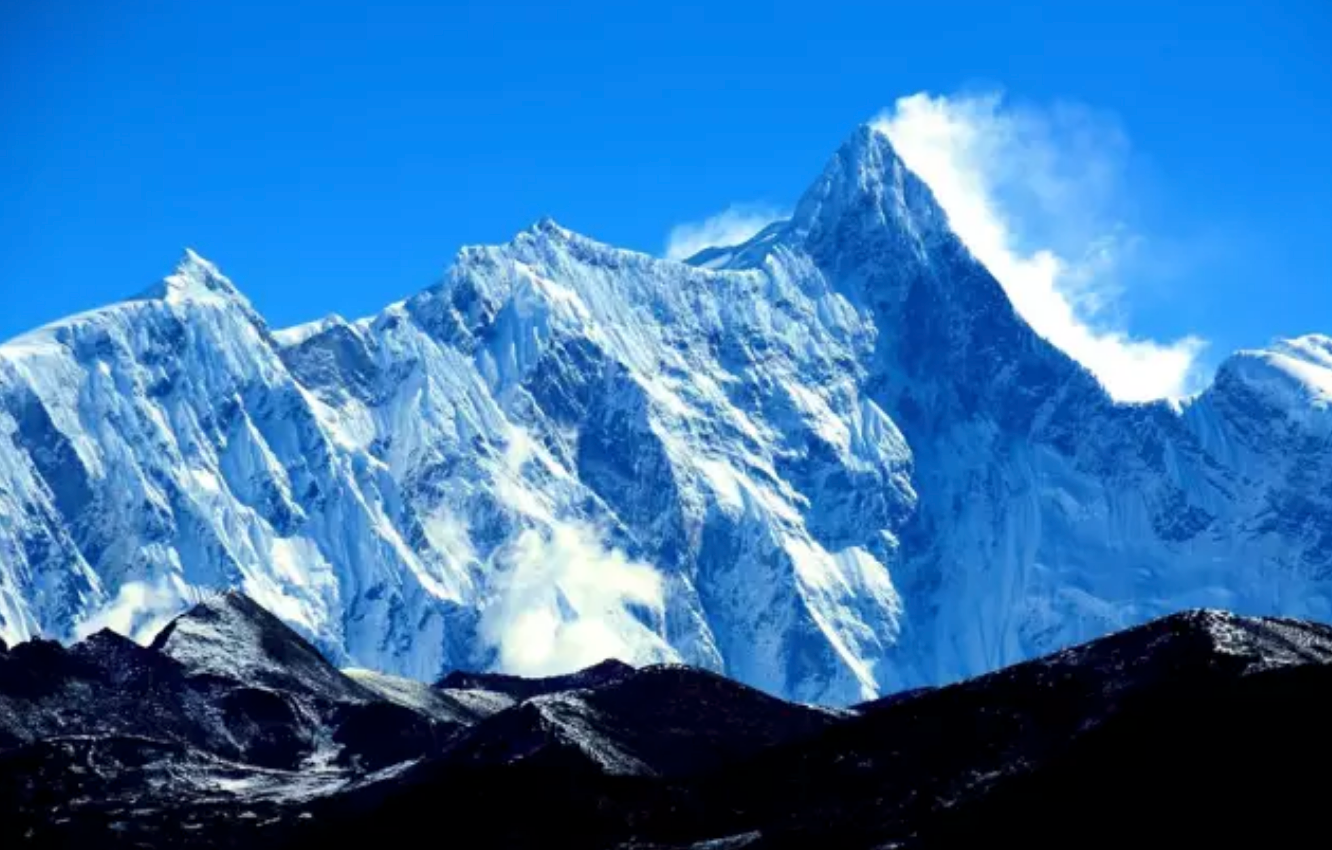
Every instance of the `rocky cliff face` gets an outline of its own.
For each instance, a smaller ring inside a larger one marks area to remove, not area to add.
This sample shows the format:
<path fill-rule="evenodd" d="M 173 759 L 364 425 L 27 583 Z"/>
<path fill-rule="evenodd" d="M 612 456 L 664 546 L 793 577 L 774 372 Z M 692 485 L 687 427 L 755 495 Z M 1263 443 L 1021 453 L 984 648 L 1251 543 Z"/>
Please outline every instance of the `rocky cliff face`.
<path fill-rule="evenodd" d="M 999 285 L 955 237 L 927 187 L 903 166 L 884 136 L 866 126 L 845 142 L 794 212 L 744 245 L 711 250 L 683 265 L 605 246 L 543 221 L 504 246 L 464 249 L 441 284 L 358 322 L 332 318 L 275 334 L 217 268 L 190 252 L 173 275 L 141 297 L 65 320 L 0 345 L 0 635 L 12 642 L 39 635 L 68 639 L 107 626 L 145 638 L 205 589 L 240 587 L 336 660 L 425 680 L 457 667 L 538 675 L 564 673 L 613 655 L 635 663 L 684 660 L 792 699 L 847 704 L 900 688 L 957 680 L 1181 608 L 1200 605 L 1328 619 L 1332 452 L 1326 445 L 1332 342 L 1309 336 L 1227 360 L 1211 389 L 1183 404 L 1115 405 L 1086 371 L 1036 335 L 1014 312 Z"/>

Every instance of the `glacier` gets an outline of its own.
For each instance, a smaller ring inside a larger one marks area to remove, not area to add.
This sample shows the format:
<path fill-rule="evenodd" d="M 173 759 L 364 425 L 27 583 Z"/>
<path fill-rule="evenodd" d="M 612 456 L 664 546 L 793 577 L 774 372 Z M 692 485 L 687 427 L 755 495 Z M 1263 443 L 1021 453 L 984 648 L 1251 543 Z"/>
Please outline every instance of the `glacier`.
<path fill-rule="evenodd" d="M 165 280 L 134 298 L 72 317 L 0 344 L 0 638 L 78 638 L 106 625 L 144 642 L 185 606 L 219 589 L 238 588 L 311 639 L 333 662 L 426 681 L 458 667 L 541 675 L 568 672 L 611 656 L 635 663 L 681 661 L 719 671 L 787 699 L 840 705 L 977 674 L 1189 607 L 1328 620 L 1332 549 L 1332 338 L 1311 335 L 1232 355 L 1206 390 L 1182 402 L 1114 403 L 1091 374 L 1032 330 L 954 233 L 927 186 L 906 168 L 883 133 L 866 124 L 852 133 L 786 219 L 737 246 L 718 246 L 681 263 L 607 246 L 543 220 L 502 246 L 464 248 L 439 284 L 360 321 L 334 317 L 274 331 L 222 271 L 190 250 Z"/>

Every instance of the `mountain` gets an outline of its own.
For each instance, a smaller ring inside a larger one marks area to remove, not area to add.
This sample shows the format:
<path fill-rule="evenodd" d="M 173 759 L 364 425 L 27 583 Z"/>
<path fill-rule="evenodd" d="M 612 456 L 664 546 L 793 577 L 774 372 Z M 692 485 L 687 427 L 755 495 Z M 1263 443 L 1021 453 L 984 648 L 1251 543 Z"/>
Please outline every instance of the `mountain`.
<path fill-rule="evenodd" d="M 364 684 L 336 669 L 300 636 L 245 596 L 232 591 L 200 603 L 170 622 L 150 647 L 143 647 L 105 628 L 70 647 L 39 639 L 22 643 L 0 656 L 0 750 L 72 736 L 161 740 L 204 751 L 222 759 L 278 770 L 296 771 L 343 763 L 377 768 L 428 752 L 457 730 L 513 703 L 501 694 L 489 694 L 489 711 L 479 699 L 436 688 L 427 706 Z"/>
<path fill-rule="evenodd" d="M 39 844 L 53 827 L 60 841 L 102 843 L 110 832 L 125 832 L 132 844 L 182 827 L 176 822 L 234 818 L 238 807 L 280 813 L 297 802 L 343 790 L 356 778 L 440 752 L 458 732 L 513 704 L 502 694 L 431 689 L 429 700 L 412 699 L 410 691 L 383 692 L 388 677 L 373 677 L 368 684 L 340 672 L 283 622 L 241 594 L 229 592 L 205 600 L 171 621 L 149 648 L 104 629 L 67 648 L 54 641 L 30 640 L 0 653 L 0 811 L 6 812 L 5 840 L 17 840 L 33 829 Z M 237 839 L 243 843 L 255 836 L 243 829 Z"/>
<path fill-rule="evenodd" d="M 519 701 L 534 697 L 563 691 L 598 687 L 619 681 L 632 675 L 634 668 L 626 663 L 613 659 L 608 660 L 570 674 L 537 678 L 528 678 L 492 673 L 476 673 L 459 670 L 453 671 L 436 683 L 436 687 L 458 691 L 478 691 L 504 694 Z"/>
<path fill-rule="evenodd" d="M 319 827 L 298 846 L 316 846 L 330 834 L 391 842 L 428 831 L 439 817 L 425 814 L 431 800 L 452 799 L 464 808 L 497 799 L 524 810 L 526 818 L 499 823 L 470 821 L 454 827 L 480 845 L 503 847 L 571 846 L 633 848 L 928 848 L 1007 844 L 1026 847 L 1119 846 L 1145 840 L 1154 846 L 1198 846 L 1295 841 L 1318 822 L 1328 784 L 1322 765 L 1332 752 L 1323 717 L 1332 693 L 1332 628 L 1298 621 L 1247 619 L 1216 611 L 1195 609 L 958 684 L 931 690 L 835 721 L 814 734 L 795 734 L 748 754 L 653 779 L 619 773 L 613 764 L 594 770 L 567 763 L 504 762 L 496 767 L 436 769 L 426 780 L 386 779 L 367 804 L 357 801 L 365 790 L 312 810 Z M 762 712 L 745 713 L 730 699 L 706 701 L 697 729 L 733 712 L 750 723 L 762 722 Z M 608 737 L 625 734 L 614 721 L 637 729 L 632 703 L 601 721 Z"/>
<path fill-rule="evenodd" d="M 337 663 L 428 682 L 456 669 L 554 676 L 612 657 L 637 664 L 688 662 L 793 700 L 847 706 L 903 689 L 949 683 L 1182 609 L 1205 606 L 1327 620 L 1332 518 L 1332 451 L 1327 450 L 1332 339 L 1310 335 L 1228 358 L 1210 388 L 1183 403 L 1115 404 L 1088 372 L 1036 334 L 1014 311 L 1000 286 L 954 235 L 928 188 L 901 163 L 884 134 L 864 126 L 847 139 L 786 220 L 741 245 L 710 250 L 684 264 L 611 248 L 543 220 L 504 246 L 463 249 L 440 284 L 357 322 L 334 317 L 275 333 L 220 270 L 190 251 L 171 276 L 139 297 L 58 322 L 0 345 L 0 635 L 12 643 L 39 636 L 69 641 L 108 626 L 145 642 L 171 617 L 210 591 L 239 588 Z"/>
<path fill-rule="evenodd" d="M 0 843 L 10 846 L 309 848 L 370 841 L 389 847 L 430 841 L 484 847 L 688 848 L 949 847 L 1002 843 L 1026 847 L 1123 846 L 1131 841 L 1190 846 L 1293 842 L 1321 823 L 1332 744 L 1324 721 L 1332 692 L 1332 628 L 1298 620 L 1245 618 L 1214 610 L 1190 610 L 953 685 L 924 689 L 848 711 L 785 702 L 706 670 L 679 665 L 596 665 L 576 675 L 538 679 L 473 677 L 462 691 L 368 674 L 347 677 L 323 663 L 297 634 L 246 598 L 234 594 L 210 599 L 173 621 L 167 639 L 146 648 L 106 631 L 68 647 L 32 640 L 0 654 Z M 404 734 L 433 716 L 417 705 L 451 706 L 431 737 Z M 490 680 L 531 695 L 517 698 L 482 688 Z M 461 708 L 487 700 L 492 708 L 459 720 Z M 361 682 L 370 681 L 407 700 L 389 701 Z M 219 650 L 198 666 L 200 644 Z"/>
<path fill-rule="evenodd" d="M 497 764 L 520 765 L 526 770 L 564 769 L 570 759 L 580 767 L 609 775 L 642 776 L 690 775 L 750 756 L 776 744 L 812 736 L 833 725 L 840 715 L 828 710 L 789 704 L 707 671 L 676 665 L 651 665 L 614 680 L 590 679 L 597 684 L 536 693 L 517 706 L 480 724 L 443 757 L 444 770 Z"/>

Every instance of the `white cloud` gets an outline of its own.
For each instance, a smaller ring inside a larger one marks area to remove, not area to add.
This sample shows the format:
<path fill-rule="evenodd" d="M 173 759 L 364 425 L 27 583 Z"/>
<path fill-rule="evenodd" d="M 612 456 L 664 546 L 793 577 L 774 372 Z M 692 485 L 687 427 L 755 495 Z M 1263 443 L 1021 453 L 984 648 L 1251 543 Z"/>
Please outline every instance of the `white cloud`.
<path fill-rule="evenodd" d="M 161 628 L 192 604 L 198 594 L 181 584 L 167 579 L 160 579 L 155 582 L 132 581 L 122 584 L 116 596 L 78 625 L 75 630 L 76 639 L 81 640 L 105 628 L 146 645 L 153 639 Z"/>
<path fill-rule="evenodd" d="M 773 222 L 785 217 L 785 213 L 777 208 L 763 204 L 733 204 L 721 212 L 702 221 L 684 223 L 673 227 L 668 236 L 665 257 L 682 261 L 706 248 L 737 245 L 746 241 Z"/>
<path fill-rule="evenodd" d="M 530 526 L 495 554 L 489 598 L 482 610 L 479 628 L 482 639 L 498 651 L 498 667 L 508 673 L 531 676 L 553 675 L 571 672 L 613 657 L 634 664 L 679 659 L 674 650 L 632 612 L 636 607 L 660 623 L 663 613 L 663 588 L 660 575 L 650 564 L 630 560 L 623 552 L 603 545 L 604 536 L 590 523 L 557 519 L 552 506 L 526 474 L 534 468 L 537 475 L 552 471 L 543 449 L 523 428 L 511 428 L 495 490 L 500 501 Z"/>
<path fill-rule="evenodd" d="M 1127 141 L 1114 122 L 1081 107 L 1063 105 L 1041 110 L 1008 107 L 999 95 L 936 97 L 922 93 L 903 98 L 876 120 L 906 164 L 930 186 L 958 235 L 1002 284 L 1018 312 L 1043 336 L 1089 368 L 1115 398 L 1131 402 L 1186 395 L 1197 381 L 1197 358 L 1206 343 L 1194 336 L 1167 342 L 1132 337 L 1107 316 L 1121 294 L 1114 278 L 1116 267 L 1135 242 L 1111 216 L 1120 191 Z"/>
<path fill-rule="evenodd" d="M 498 649 L 500 670 L 530 677 L 573 672 L 611 657 L 635 664 L 676 658 L 661 637 L 635 618 L 629 607 L 641 606 L 660 615 L 663 607 L 661 578 L 650 565 L 629 560 L 622 552 L 605 548 L 592 528 L 576 523 L 556 523 L 550 529 L 526 529 L 499 558 L 496 594 L 483 610 L 480 624 L 481 636 Z"/>

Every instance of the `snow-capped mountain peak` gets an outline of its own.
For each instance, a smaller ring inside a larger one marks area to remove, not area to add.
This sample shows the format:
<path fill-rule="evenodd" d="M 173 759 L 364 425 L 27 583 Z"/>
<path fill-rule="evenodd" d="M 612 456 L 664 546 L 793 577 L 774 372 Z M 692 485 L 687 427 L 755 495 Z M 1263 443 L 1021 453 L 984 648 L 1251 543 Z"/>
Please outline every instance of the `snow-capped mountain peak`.
<path fill-rule="evenodd" d="M 859 127 L 831 158 L 820 177 L 801 197 L 791 221 L 792 236 L 809 244 L 816 253 L 819 245 L 840 231 L 853 227 L 863 231 L 880 231 L 881 235 L 907 239 L 918 250 L 923 250 L 923 241 L 942 225 L 943 215 L 928 188 L 908 170 L 893 148 L 888 136 L 880 129 L 867 124 Z"/>
<path fill-rule="evenodd" d="M 317 650 L 283 625 L 281 621 L 239 591 L 231 590 L 205 599 L 168 623 L 153 641 L 152 648 L 179 662 L 190 674 L 240 677 L 251 683 L 277 687 L 302 689 L 333 699 L 358 699 L 366 696 L 322 657 Z"/>
<path fill-rule="evenodd" d="M 1218 370 L 1217 385 L 1238 385 L 1273 407 L 1286 413 L 1291 417 L 1304 421 L 1316 415 L 1325 420 L 1328 409 L 1332 402 L 1332 338 L 1316 334 L 1276 341 L 1269 349 L 1241 351 L 1228 358 Z"/>
<path fill-rule="evenodd" d="M 240 588 L 337 661 L 429 681 L 456 667 L 551 676 L 611 657 L 637 663 L 686 660 L 799 701 L 854 702 L 890 690 L 977 673 L 1187 606 L 1327 618 L 1332 571 L 1332 456 L 1313 424 L 1324 421 L 1332 347 L 1320 336 L 1232 357 L 1212 387 L 1184 406 L 1114 404 L 1088 372 L 1036 335 L 1014 311 L 1000 286 L 953 233 L 928 187 L 902 164 L 884 133 L 864 125 L 841 146 L 786 220 L 749 240 L 678 263 L 608 246 L 543 219 L 501 246 L 463 248 L 441 283 L 358 322 L 334 316 L 274 334 L 220 270 L 191 251 L 151 296 L 80 315 L 0 346 L 0 637 L 77 636 L 109 624 L 143 639 L 205 589 Z"/>
<path fill-rule="evenodd" d="M 249 301 L 235 286 L 212 262 L 202 257 L 191 248 L 186 248 L 172 273 L 137 296 L 142 299 L 161 299 L 177 303 L 185 300 L 224 301 L 234 302 L 249 308 Z"/>

